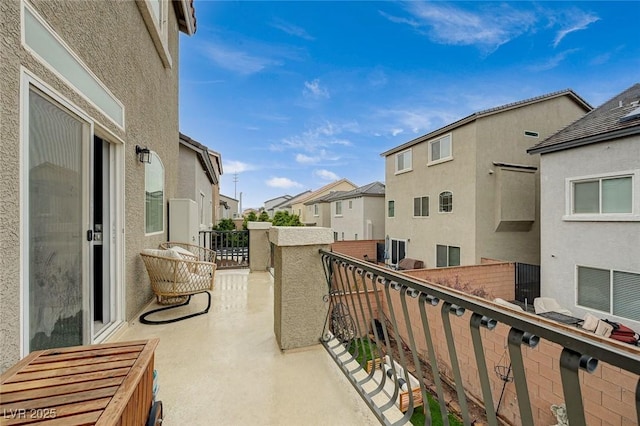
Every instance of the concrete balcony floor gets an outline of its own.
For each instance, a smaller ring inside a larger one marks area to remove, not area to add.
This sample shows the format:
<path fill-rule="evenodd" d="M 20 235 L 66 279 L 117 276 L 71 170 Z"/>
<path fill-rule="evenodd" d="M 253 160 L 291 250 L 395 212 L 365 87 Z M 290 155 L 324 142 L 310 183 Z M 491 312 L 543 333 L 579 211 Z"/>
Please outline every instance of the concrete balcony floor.
<path fill-rule="evenodd" d="M 159 387 L 158 399 L 164 403 L 164 425 L 366 425 L 380 424 L 321 345 L 285 352 L 280 351 L 273 330 L 273 279 L 268 272 L 250 273 L 246 270 L 222 270 L 216 272 L 216 284 L 212 294 L 212 307 L 208 314 L 166 325 L 144 325 L 135 320 L 117 340 L 121 341 L 154 338 L 161 338 L 155 357 L 155 367 L 158 371 Z M 188 306 L 170 311 L 170 316 L 203 309 L 206 304 L 205 295 L 195 295 Z M 152 319 L 161 319 L 165 313 L 159 313 Z M 155 308 L 157 304 L 153 303 L 147 309 Z"/>

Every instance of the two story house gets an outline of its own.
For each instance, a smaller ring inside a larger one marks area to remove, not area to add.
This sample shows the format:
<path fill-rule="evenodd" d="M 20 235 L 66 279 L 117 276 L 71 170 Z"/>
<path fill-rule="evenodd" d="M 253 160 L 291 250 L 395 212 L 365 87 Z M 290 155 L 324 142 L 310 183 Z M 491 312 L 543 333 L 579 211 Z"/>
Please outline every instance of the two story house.
<path fill-rule="evenodd" d="M 275 211 L 276 206 L 282 205 L 293 198 L 292 196 L 287 194 L 273 198 L 264 202 L 264 211 L 266 211 L 270 218 L 273 218 Z"/>
<path fill-rule="evenodd" d="M 198 209 L 199 228 L 202 230 L 209 229 L 216 223 L 215 216 L 216 212 L 214 199 L 219 192 L 220 169 L 210 160 L 220 158 L 210 154 L 209 149 L 205 146 L 184 134 L 180 133 L 179 142 L 179 162 L 176 198 L 183 198 L 195 201 Z"/>
<path fill-rule="evenodd" d="M 0 315 L 2 346 L 0 353 L 0 370 L 4 370 L 33 350 L 101 342 L 125 325 L 153 298 L 139 252 L 167 240 L 167 199 L 176 197 L 179 161 L 178 91 L 179 33 L 194 34 L 196 21 L 192 0 L 98 1 L 94 2 L 23 0 L 0 2 L 2 45 L 0 52 L 0 150 L 3 154 L 1 195 L 0 254 Z"/>
<path fill-rule="evenodd" d="M 333 195 L 328 199 L 329 209 L 330 225 L 334 233 L 334 240 L 382 240 L 385 236 L 384 222 L 385 218 L 385 184 L 376 181 L 350 191 L 340 192 Z"/>
<path fill-rule="evenodd" d="M 635 84 L 572 124 L 529 149 L 529 154 L 540 154 L 541 192 L 541 295 L 554 298 L 580 318 L 586 313 L 619 321 L 640 331 L 640 84 Z"/>
<path fill-rule="evenodd" d="M 340 191 L 349 191 L 357 188 L 357 186 L 345 178 L 344 178 L 328 184 L 299 198 L 293 199 L 288 202 L 291 205 L 292 213 L 298 215 L 302 223 L 308 225 L 316 225 L 313 217 L 314 210 L 312 206 L 309 202 L 319 199 L 333 192 Z"/>
<path fill-rule="evenodd" d="M 482 258 L 489 258 L 538 264 L 540 259 L 538 160 L 526 153 L 533 141 L 545 139 L 593 108 L 572 90 L 564 90 L 474 113 L 457 121 L 382 153 L 385 158 L 386 210 L 385 230 L 388 237 L 387 252 L 390 263 L 396 265 L 404 256 L 424 261 L 426 267 L 440 267 L 478 264 Z"/>

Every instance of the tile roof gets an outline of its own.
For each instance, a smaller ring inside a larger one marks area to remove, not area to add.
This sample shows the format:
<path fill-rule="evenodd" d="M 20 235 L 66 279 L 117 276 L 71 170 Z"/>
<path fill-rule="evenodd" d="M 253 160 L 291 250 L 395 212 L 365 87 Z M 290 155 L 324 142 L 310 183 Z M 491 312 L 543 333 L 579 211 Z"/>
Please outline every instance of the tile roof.
<path fill-rule="evenodd" d="M 576 103 L 581 106 L 587 111 L 591 111 L 593 107 L 571 89 L 566 89 L 535 97 L 483 110 L 471 114 L 463 118 L 431 132 L 382 153 L 381 156 L 387 156 L 396 153 L 450 131 L 461 126 L 487 116 L 518 108 L 543 101 L 563 96 L 568 96 Z"/>
<path fill-rule="evenodd" d="M 584 145 L 600 142 L 635 134 L 640 134 L 640 116 L 633 119 L 622 119 L 640 106 L 640 82 L 632 86 L 553 135 L 536 145 L 528 149 L 529 154 L 543 153 L 562 150 Z"/>
<path fill-rule="evenodd" d="M 353 198 L 356 198 L 364 196 L 384 197 L 385 193 L 385 185 L 380 182 L 376 181 L 369 184 L 360 187 L 350 191 L 340 191 L 340 194 L 335 194 L 331 197 L 330 201 Z"/>
<path fill-rule="evenodd" d="M 210 152 L 208 148 L 197 141 L 180 132 L 179 135 L 179 143 L 195 152 L 202 167 L 211 183 L 215 185 L 219 183 L 217 174 L 216 174 L 209 154 Z"/>
<path fill-rule="evenodd" d="M 175 6 L 176 15 L 178 19 L 179 30 L 188 35 L 193 35 L 196 31 L 196 17 L 195 13 L 194 0 L 174 0 L 173 2 Z"/>

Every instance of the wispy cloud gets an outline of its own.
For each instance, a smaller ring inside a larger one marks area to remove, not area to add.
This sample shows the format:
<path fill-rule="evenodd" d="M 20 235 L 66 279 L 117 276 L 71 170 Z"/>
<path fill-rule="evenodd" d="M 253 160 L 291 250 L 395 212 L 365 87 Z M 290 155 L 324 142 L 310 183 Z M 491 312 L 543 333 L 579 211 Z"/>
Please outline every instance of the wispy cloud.
<path fill-rule="evenodd" d="M 257 73 L 268 69 L 282 66 L 288 61 L 298 61 L 303 59 L 306 55 L 302 49 L 291 46 L 269 43 L 249 38 L 238 34 L 226 32 L 220 32 L 217 36 L 215 42 L 203 44 L 202 52 L 218 66 L 224 69 L 246 75 Z"/>
<path fill-rule="evenodd" d="M 444 124 L 455 121 L 456 117 L 451 113 L 428 107 L 420 107 L 412 109 L 381 109 L 375 112 L 375 116 L 380 122 L 387 123 L 381 132 L 392 136 L 396 136 L 407 131 L 414 134 L 424 133 Z"/>
<path fill-rule="evenodd" d="M 309 34 L 307 32 L 304 28 L 295 25 L 280 19 L 274 19 L 270 25 L 290 35 L 311 41 L 315 40 L 315 38 Z"/>
<path fill-rule="evenodd" d="M 472 45 L 487 53 L 491 53 L 502 45 L 532 29 L 536 21 L 534 12 L 516 9 L 506 4 L 490 4 L 477 11 L 471 11 L 449 4 L 439 3 L 407 2 L 406 7 L 407 12 L 411 14 L 410 18 L 393 16 L 380 11 L 380 14 L 392 22 L 409 25 L 418 31 L 427 35 L 434 43 L 463 46 Z"/>
<path fill-rule="evenodd" d="M 554 68 L 558 66 L 562 62 L 571 54 L 576 52 L 581 49 L 570 49 L 561 52 L 543 61 L 533 65 L 529 66 L 529 70 L 537 72 L 542 71 L 546 71 Z"/>
<path fill-rule="evenodd" d="M 254 166 L 240 161 L 228 160 L 223 160 L 224 162 L 223 168 L 226 173 L 239 173 L 247 171 L 254 170 L 255 168 Z"/>
<path fill-rule="evenodd" d="M 553 43 L 553 47 L 556 48 L 561 41 L 569 34 L 578 31 L 587 29 L 589 25 L 600 20 L 598 16 L 588 12 L 584 12 L 576 8 L 572 8 L 572 9 L 562 14 L 564 18 L 562 19 L 561 28 L 557 33 Z"/>
<path fill-rule="evenodd" d="M 266 180 L 266 185 L 270 187 L 287 189 L 291 188 L 295 188 L 302 187 L 303 185 L 288 178 L 284 177 L 274 177 Z"/>
<path fill-rule="evenodd" d="M 333 172 L 323 169 L 318 169 L 313 172 L 314 176 L 318 177 L 321 179 L 328 181 L 335 181 L 339 180 L 339 176 Z"/>
<path fill-rule="evenodd" d="M 325 149 L 338 145 L 345 146 L 352 146 L 351 141 L 346 138 L 339 136 L 343 133 L 349 132 L 354 133 L 358 132 L 358 128 L 357 123 L 349 122 L 343 124 L 339 124 L 331 122 L 325 122 L 324 124 L 304 132 L 298 135 L 294 135 L 283 139 L 277 144 L 273 144 L 269 147 L 272 151 L 297 150 L 303 151 L 309 153 L 318 153 Z"/>
<path fill-rule="evenodd" d="M 320 85 L 319 79 L 314 79 L 312 82 L 306 81 L 304 83 L 305 88 L 304 88 L 303 92 L 306 97 L 310 97 L 316 99 L 328 99 L 330 96 L 328 90 L 324 87 Z"/>

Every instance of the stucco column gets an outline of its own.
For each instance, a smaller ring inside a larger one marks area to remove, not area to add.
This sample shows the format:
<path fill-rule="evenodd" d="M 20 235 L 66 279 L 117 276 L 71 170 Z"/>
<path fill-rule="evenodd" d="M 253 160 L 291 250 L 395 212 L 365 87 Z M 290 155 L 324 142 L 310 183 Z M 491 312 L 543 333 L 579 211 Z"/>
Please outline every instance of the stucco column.
<path fill-rule="evenodd" d="M 331 228 L 311 227 L 272 227 L 269 232 L 269 241 L 274 244 L 274 330 L 280 349 L 285 350 L 318 344 L 321 336 L 328 307 L 323 300 L 323 296 L 327 294 L 328 289 L 319 251 L 322 247 L 328 251 L 333 240 L 333 234 Z"/>
<path fill-rule="evenodd" d="M 249 261 L 250 271 L 266 271 L 270 266 L 270 261 L 271 249 L 269 239 L 269 230 L 271 227 L 271 222 L 248 222 L 247 226 L 249 231 Z"/>

